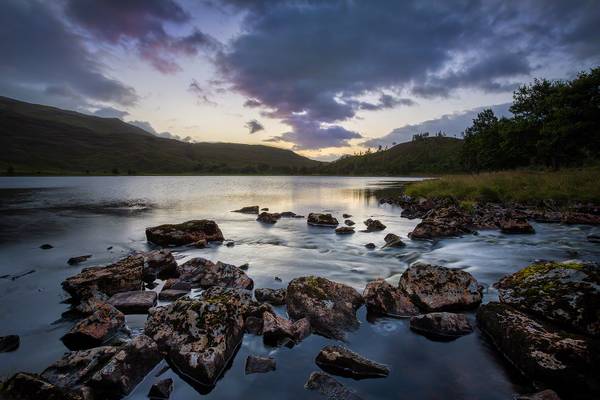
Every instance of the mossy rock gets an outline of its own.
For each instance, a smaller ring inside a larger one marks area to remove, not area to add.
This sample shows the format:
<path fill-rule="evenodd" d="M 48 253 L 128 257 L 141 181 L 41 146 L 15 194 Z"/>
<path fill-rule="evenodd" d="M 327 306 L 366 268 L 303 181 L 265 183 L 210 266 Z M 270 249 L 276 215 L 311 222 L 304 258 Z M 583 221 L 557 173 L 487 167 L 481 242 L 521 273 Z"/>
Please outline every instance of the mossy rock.
<path fill-rule="evenodd" d="M 531 265 L 515 273 L 504 278 L 497 283 L 500 301 L 558 324 L 569 330 L 598 337 L 600 337 L 600 265 L 592 263 L 566 262 L 539 262 Z"/>

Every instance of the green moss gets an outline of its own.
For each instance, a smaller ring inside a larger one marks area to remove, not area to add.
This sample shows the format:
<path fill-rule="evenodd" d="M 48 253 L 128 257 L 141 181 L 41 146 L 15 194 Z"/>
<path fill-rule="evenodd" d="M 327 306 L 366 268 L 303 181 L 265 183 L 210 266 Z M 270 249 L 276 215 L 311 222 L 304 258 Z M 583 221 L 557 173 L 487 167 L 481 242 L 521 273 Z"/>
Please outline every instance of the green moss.
<path fill-rule="evenodd" d="M 325 279 L 313 276 L 304 277 L 304 281 L 306 290 L 306 294 L 312 297 L 316 298 L 320 300 L 327 300 L 328 298 L 327 293 L 322 289 L 322 285 L 326 282 Z"/>
<path fill-rule="evenodd" d="M 584 266 L 582 264 L 574 262 L 563 263 L 559 262 L 545 262 L 543 263 L 536 263 L 524 268 L 513 275 L 512 279 L 518 282 L 526 279 L 533 275 L 540 274 L 544 274 L 552 270 L 558 269 L 562 269 L 583 270 Z"/>

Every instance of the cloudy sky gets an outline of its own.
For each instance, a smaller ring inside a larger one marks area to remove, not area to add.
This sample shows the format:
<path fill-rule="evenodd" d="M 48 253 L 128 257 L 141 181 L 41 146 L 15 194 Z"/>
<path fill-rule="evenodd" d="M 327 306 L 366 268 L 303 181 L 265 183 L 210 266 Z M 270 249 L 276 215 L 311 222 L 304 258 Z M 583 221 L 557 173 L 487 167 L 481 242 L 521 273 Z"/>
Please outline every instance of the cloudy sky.
<path fill-rule="evenodd" d="M 564 79 L 600 63 L 600 6 L 597 0 L 482 1 L 290 0 L 1 0 L 0 5 L 0 95 L 130 121 L 156 134 L 190 140 L 270 144 L 293 149 L 312 158 L 329 159 L 370 146 L 406 141 L 416 132 L 442 130 L 457 136 L 481 106 L 491 106 L 501 114 L 506 113 L 515 87 L 536 77 Z"/>

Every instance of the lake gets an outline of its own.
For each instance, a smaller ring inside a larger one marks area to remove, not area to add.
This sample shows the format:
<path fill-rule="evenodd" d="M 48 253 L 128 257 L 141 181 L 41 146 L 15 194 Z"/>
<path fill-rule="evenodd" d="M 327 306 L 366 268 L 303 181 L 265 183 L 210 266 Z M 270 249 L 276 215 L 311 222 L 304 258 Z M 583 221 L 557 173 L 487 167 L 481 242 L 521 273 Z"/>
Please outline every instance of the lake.
<path fill-rule="evenodd" d="M 179 263 L 196 256 L 238 265 L 249 262 L 248 274 L 258 287 L 283 288 L 292 278 L 312 274 L 351 285 L 361 292 L 369 281 L 382 276 L 394 284 L 409 264 L 419 261 L 468 270 L 485 286 L 485 301 L 497 298 L 492 284 L 506 274 L 514 272 L 537 259 L 600 261 L 600 246 L 586 241 L 586 236 L 600 230 L 590 226 L 533 223 L 536 235 L 505 235 L 495 231 L 480 231 L 478 235 L 435 241 L 411 241 L 405 237 L 419 221 L 400 217 L 401 208 L 378 204 L 377 193 L 393 191 L 399 182 L 419 178 L 278 177 L 22 177 L 0 178 L 0 331 L 0 335 L 20 334 L 22 344 L 16 352 L 0 354 L 0 375 L 3 379 L 18 371 L 40 372 L 67 351 L 59 339 L 75 322 L 60 317 L 69 307 L 59 283 L 87 266 L 108 264 L 136 250 L 149 250 L 144 231 L 149 226 L 204 218 L 216 220 L 226 238 L 235 241 L 235 246 L 212 245 L 206 249 L 180 248 L 173 250 Z M 389 378 L 360 380 L 335 377 L 368 399 L 509 399 L 516 393 L 532 390 L 499 355 L 478 331 L 451 342 L 436 342 L 409 331 L 408 320 L 385 318 L 367 321 L 365 307 L 359 309 L 360 329 L 348 335 L 348 348 L 392 368 Z M 201 395 L 169 369 L 160 376 L 176 380 L 172 399 L 210 398 L 215 399 L 263 398 L 294 399 L 320 398 L 302 387 L 311 372 L 319 369 L 313 361 L 321 347 L 334 342 L 313 334 L 293 348 L 264 346 L 261 337 L 246 334 L 233 363 L 211 392 Z M 352 214 L 359 231 L 365 218 L 379 218 L 387 227 L 386 231 L 336 236 L 331 229 L 306 226 L 306 219 L 282 219 L 270 227 L 255 221 L 256 216 L 230 212 L 250 204 L 269 208 L 271 212 L 292 211 L 306 216 L 309 212 L 330 212 L 343 222 L 342 213 Z M 277 371 L 265 374 L 244 375 L 244 363 L 248 354 L 273 356 L 277 362 Z M 139 385 L 129 398 L 144 399 L 162 363 Z M 407 247 L 381 249 L 385 234 L 392 232 L 406 239 Z M 127 320 L 132 331 L 140 333 L 146 316 L 128 315 Z M 74 267 L 67 264 L 67 258 L 91 253 L 91 259 Z M 379 247 L 373 251 L 364 247 L 371 241 Z M 39 249 L 46 242 L 54 247 L 48 250 Z M 277 307 L 278 312 L 285 313 L 285 307 Z M 467 314 L 474 324 L 474 313 Z"/>

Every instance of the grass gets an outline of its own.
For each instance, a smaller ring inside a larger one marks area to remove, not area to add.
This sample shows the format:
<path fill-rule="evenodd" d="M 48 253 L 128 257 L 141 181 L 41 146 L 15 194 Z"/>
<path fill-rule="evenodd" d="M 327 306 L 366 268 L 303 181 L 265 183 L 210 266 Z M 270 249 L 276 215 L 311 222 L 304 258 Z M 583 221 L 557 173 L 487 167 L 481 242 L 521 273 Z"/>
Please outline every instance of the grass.
<path fill-rule="evenodd" d="M 528 203 L 544 200 L 554 200 L 560 203 L 579 201 L 600 203 L 600 167 L 590 167 L 581 169 L 566 169 L 558 171 L 511 171 L 484 173 L 473 175 L 453 175 L 443 176 L 438 179 L 419 182 L 407 186 L 406 194 L 415 197 L 452 197 L 466 204 L 470 202 L 508 202 L 512 201 Z"/>

